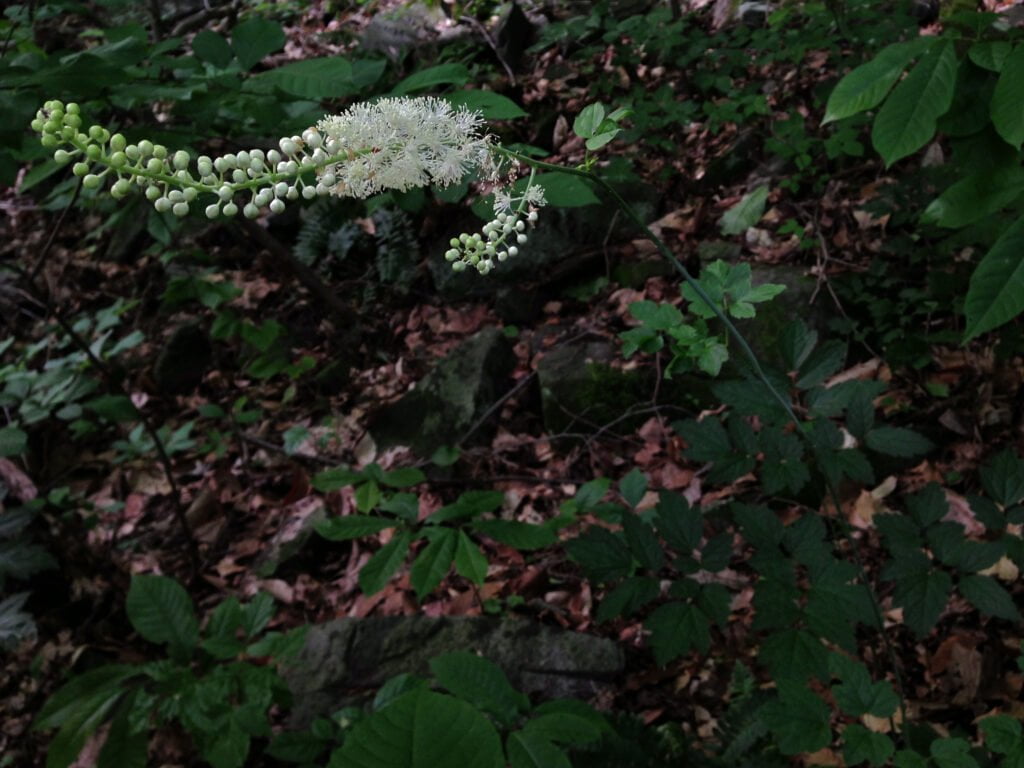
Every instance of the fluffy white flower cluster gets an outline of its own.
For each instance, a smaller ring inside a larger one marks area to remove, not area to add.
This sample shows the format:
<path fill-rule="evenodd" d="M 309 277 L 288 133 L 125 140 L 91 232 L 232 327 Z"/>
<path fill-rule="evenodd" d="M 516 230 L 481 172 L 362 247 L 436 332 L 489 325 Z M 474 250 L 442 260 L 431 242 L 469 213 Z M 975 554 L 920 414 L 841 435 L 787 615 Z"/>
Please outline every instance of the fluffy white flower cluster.
<path fill-rule="evenodd" d="M 445 253 L 446 260 L 450 262 L 454 271 L 460 272 L 471 266 L 476 268 L 481 274 L 486 275 L 495 267 L 495 260 L 502 262 L 518 254 L 518 247 L 528 241 L 527 224 L 534 224 L 538 218 L 537 208 L 546 204 L 543 189 L 538 185 L 532 184 L 532 175 L 522 195 L 514 197 L 506 188 L 495 192 L 495 218 L 484 225 L 481 233 L 471 235 L 464 233 L 450 241 L 451 248 Z"/>
<path fill-rule="evenodd" d="M 480 114 L 461 107 L 455 111 L 447 101 L 431 97 L 415 98 L 385 98 L 373 103 L 358 104 L 337 115 L 325 117 L 316 125 L 329 154 L 342 157 L 319 171 L 319 181 L 337 195 L 364 198 L 385 190 L 403 191 L 432 184 L 444 186 L 459 182 L 471 169 L 493 172 L 491 139 L 480 132 L 483 124 Z"/>

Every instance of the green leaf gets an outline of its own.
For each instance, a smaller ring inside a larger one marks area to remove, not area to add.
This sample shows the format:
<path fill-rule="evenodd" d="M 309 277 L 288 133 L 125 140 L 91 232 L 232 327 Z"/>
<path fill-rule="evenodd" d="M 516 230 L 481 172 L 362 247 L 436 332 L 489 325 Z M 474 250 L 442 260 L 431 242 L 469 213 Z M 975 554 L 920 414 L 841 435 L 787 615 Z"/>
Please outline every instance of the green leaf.
<path fill-rule="evenodd" d="M 217 68 L 222 69 L 228 66 L 234 57 L 234 52 L 225 38 L 221 35 L 209 29 L 204 29 L 197 33 L 192 42 L 193 53 L 201 60 L 211 64 Z"/>
<path fill-rule="evenodd" d="M 75 676 L 50 696 L 39 712 L 33 724 L 33 730 L 46 730 L 60 727 L 73 718 L 88 702 L 122 690 L 122 684 L 130 678 L 140 674 L 140 670 L 133 665 L 104 665 Z"/>
<path fill-rule="evenodd" d="M 894 603 L 903 608 L 904 623 L 920 637 L 924 636 L 934 627 L 947 603 L 952 587 L 952 579 L 948 573 L 935 569 L 927 569 L 908 574 L 896 581 L 894 593 Z"/>
<path fill-rule="evenodd" d="M 398 83 L 391 91 L 396 95 L 404 95 L 433 88 L 440 85 L 464 85 L 473 78 L 464 64 L 452 62 L 422 69 Z"/>
<path fill-rule="evenodd" d="M 995 88 L 990 106 L 990 110 L 992 121 L 997 131 L 1004 140 L 1018 150 L 1024 142 L 1024 45 L 1018 44 L 1004 61 L 1001 74 Z"/>
<path fill-rule="evenodd" d="M 651 643 L 656 663 L 662 666 L 695 648 L 704 654 L 710 649 L 710 620 L 698 607 L 690 603 L 672 602 L 661 606 L 652 613 L 644 623 L 645 628 L 651 632 Z"/>
<path fill-rule="evenodd" d="M 921 456 L 933 449 L 934 445 L 928 440 L 916 432 L 907 428 L 880 426 L 869 431 L 865 437 L 865 444 L 873 450 L 884 455 L 907 458 Z"/>
<path fill-rule="evenodd" d="M 450 528 L 440 528 L 415 559 L 411 568 L 410 577 L 410 582 L 420 600 L 433 591 L 449 571 L 455 554 L 456 538 L 457 531 Z"/>
<path fill-rule="evenodd" d="M 530 706 L 529 699 L 513 687 L 501 667 L 489 660 L 467 651 L 456 651 L 436 657 L 430 661 L 430 668 L 438 683 L 454 695 L 497 717 L 506 726 L 511 725 L 521 712 L 527 711 Z"/>
<path fill-rule="evenodd" d="M 779 698 L 765 705 L 762 711 L 768 726 L 776 737 L 779 750 L 786 755 L 814 752 L 831 744 L 830 710 L 821 699 L 800 684 L 781 679 L 778 683 Z"/>
<path fill-rule="evenodd" d="M 691 419 L 674 422 L 671 427 L 687 442 L 686 456 L 696 461 L 703 462 L 712 462 L 721 461 L 732 456 L 733 452 L 733 447 L 728 435 L 721 422 L 717 417 L 710 416 L 698 421 Z"/>
<path fill-rule="evenodd" d="M 731 236 L 743 234 L 747 229 L 755 225 L 763 216 L 770 189 L 767 185 L 763 185 L 750 192 L 723 214 L 718 225 L 723 235 Z"/>
<path fill-rule="evenodd" d="M 13 426 L 8 426 L 0 429 L 0 458 L 4 458 L 19 455 L 24 452 L 27 446 L 28 435 L 22 430 Z"/>
<path fill-rule="evenodd" d="M 992 616 L 1010 621 L 1020 621 L 1021 616 L 1010 594 L 996 580 L 989 576 L 979 575 L 969 575 L 961 577 L 958 583 L 958 590 L 970 603 L 985 615 Z"/>
<path fill-rule="evenodd" d="M 308 764 L 316 761 L 329 745 L 327 741 L 307 731 L 292 732 L 286 731 L 275 735 L 266 749 L 264 753 L 275 759 L 285 762 Z"/>
<path fill-rule="evenodd" d="M 253 17 L 235 26 L 231 35 L 233 49 L 243 70 L 249 70 L 266 56 L 284 47 L 286 39 L 283 29 L 278 23 L 258 17 Z"/>
<path fill-rule="evenodd" d="M 379 480 L 382 485 L 393 488 L 405 488 L 417 485 L 425 481 L 426 477 L 422 471 L 414 467 L 406 467 L 384 472 L 383 472 Z"/>
<path fill-rule="evenodd" d="M 600 738 L 602 730 L 600 717 L 595 715 L 592 711 L 585 714 L 568 711 L 550 710 L 531 719 L 523 730 L 543 736 L 548 740 L 578 746 L 591 743 Z M 548 704 L 557 705 L 557 700 Z"/>
<path fill-rule="evenodd" d="M 126 691 L 120 690 L 102 689 L 79 701 L 77 707 L 64 722 L 50 744 L 47 753 L 46 768 L 67 768 L 79 754 L 88 739 L 105 720 L 110 711 L 115 707 Z"/>
<path fill-rule="evenodd" d="M 506 742 L 511 768 L 572 768 L 572 764 L 562 749 L 554 744 L 541 733 L 524 729 L 512 732 L 508 737 Z"/>
<path fill-rule="evenodd" d="M 504 503 L 504 493 L 500 491 L 467 491 L 460 495 L 455 502 L 440 508 L 428 517 L 428 521 L 435 524 L 474 517 L 497 510 Z"/>
<path fill-rule="evenodd" d="M 334 517 L 317 522 L 314 527 L 318 534 L 331 541 L 343 541 L 370 536 L 397 525 L 397 521 L 393 519 L 362 515 L 352 515 L 341 517 Z"/>
<path fill-rule="evenodd" d="M 978 764 L 970 754 L 970 743 L 964 739 L 956 738 L 940 738 L 930 743 L 930 754 L 937 768 L 978 768 Z"/>
<path fill-rule="evenodd" d="M 580 138 L 588 139 L 594 137 L 605 117 L 605 107 L 600 103 L 595 103 L 585 107 L 575 119 L 573 125 L 573 132 Z"/>
<path fill-rule="evenodd" d="M 375 509 L 381 500 L 382 496 L 378 483 L 375 479 L 371 479 L 358 485 L 355 490 L 354 499 L 356 503 L 356 507 L 359 512 L 365 513 Z"/>
<path fill-rule="evenodd" d="M 893 765 L 897 768 L 928 768 L 928 760 L 916 752 L 909 750 L 898 750 L 894 756 Z"/>
<path fill-rule="evenodd" d="M 873 766 L 880 766 L 885 764 L 895 751 L 895 747 L 890 737 L 883 733 L 876 733 L 859 724 L 850 724 L 843 731 L 843 756 L 847 765 L 851 766 L 866 762 Z"/>
<path fill-rule="evenodd" d="M 697 548 L 703 535 L 703 520 L 699 511 L 691 507 L 686 499 L 680 494 L 661 489 L 659 493 L 659 502 L 656 509 L 656 526 L 662 537 L 673 547 L 686 554 Z"/>
<path fill-rule="evenodd" d="M 242 627 L 247 638 L 251 638 L 263 631 L 275 613 L 275 601 L 269 593 L 261 591 L 255 595 L 251 601 L 242 608 Z"/>
<path fill-rule="evenodd" d="M 661 545 L 651 525 L 645 522 L 632 512 L 626 512 L 623 516 L 623 532 L 628 546 L 635 559 L 639 562 L 642 567 L 655 571 L 659 570 L 664 562 L 664 554 Z"/>
<path fill-rule="evenodd" d="M 516 521 L 498 520 L 475 520 L 472 525 L 475 531 L 494 540 L 518 550 L 530 550 L 539 549 L 553 545 L 558 540 L 555 534 L 549 527 Z"/>
<path fill-rule="evenodd" d="M 352 81 L 353 71 L 350 62 L 346 59 L 339 57 L 319 57 L 289 63 L 257 75 L 255 79 L 269 83 L 290 95 L 317 101 L 330 98 L 341 98 L 351 95 L 356 89 Z"/>
<path fill-rule="evenodd" d="M 927 143 L 935 133 L 937 119 L 949 109 L 953 100 L 958 64 L 952 40 L 944 40 L 935 44 L 896 87 L 876 116 L 872 131 L 872 142 L 888 167 L 898 160 L 915 152 Z"/>
<path fill-rule="evenodd" d="M 976 222 L 1005 208 L 1024 193 L 1024 169 L 1014 166 L 975 171 L 952 185 L 927 207 L 922 217 L 923 221 L 947 228 L 960 228 Z"/>
<path fill-rule="evenodd" d="M 566 544 L 565 549 L 570 558 L 582 567 L 590 579 L 596 582 L 604 582 L 613 581 L 631 575 L 633 568 L 633 559 L 630 551 L 620 538 L 605 528 L 595 526 L 588 529 L 580 536 Z"/>
<path fill-rule="evenodd" d="M 363 473 L 343 467 L 339 467 L 334 469 L 326 470 L 315 475 L 312 480 L 313 487 L 320 492 L 326 493 L 363 482 L 365 478 Z"/>
<path fill-rule="evenodd" d="M 459 530 L 454 559 L 456 570 L 460 576 L 478 585 L 483 584 L 486 578 L 488 567 L 488 561 L 477 545 L 468 537 L 464 531 Z"/>
<path fill-rule="evenodd" d="M 619 490 L 627 504 L 634 509 L 637 506 L 646 492 L 648 485 L 647 479 L 643 472 L 635 467 L 619 481 Z"/>
<path fill-rule="evenodd" d="M 631 303 L 629 307 L 630 314 L 638 321 L 654 330 L 665 331 L 683 322 L 683 316 L 679 309 L 670 303 L 662 303 L 645 300 Z"/>
<path fill-rule="evenodd" d="M 656 578 L 644 576 L 633 576 L 624 580 L 601 601 L 596 616 L 597 622 L 602 623 L 616 617 L 626 617 L 633 614 L 657 598 L 660 592 L 660 585 Z"/>
<path fill-rule="evenodd" d="M 899 706 L 899 700 L 891 685 L 886 681 L 873 682 L 867 669 L 863 663 L 834 652 L 829 658 L 829 667 L 831 674 L 842 681 L 832 687 L 832 694 L 843 713 L 853 717 L 860 717 L 866 713 L 878 717 L 891 717 Z"/>
<path fill-rule="evenodd" d="M 130 713 L 135 704 L 134 695 L 123 700 L 112 722 L 95 768 L 146 768 L 149 737 L 145 731 L 137 732 L 132 731 Z"/>
<path fill-rule="evenodd" d="M 982 68 L 994 72 L 1001 72 L 1005 62 L 1012 49 L 1011 43 L 1004 41 L 984 41 L 974 43 L 968 51 L 968 56 L 973 63 Z"/>
<path fill-rule="evenodd" d="M 770 634 L 762 643 L 758 658 L 769 670 L 773 678 L 778 681 L 784 680 L 803 683 L 812 676 L 824 681 L 829 680 L 828 665 L 828 653 L 820 639 L 806 630 L 798 629 L 787 629 Z"/>
<path fill-rule="evenodd" d="M 830 340 L 815 348 L 799 367 L 798 371 L 797 386 L 802 389 L 810 389 L 824 383 L 827 378 L 838 371 L 846 358 L 847 349 L 845 344 L 837 340 Z"/>
<path fill-rule="evenodd" d="M 360 571 L 358 578 L 361 590 L 367 595 L 372 595 L 382 590 L 388 583 L 395 572 L 404 561 L 411 541 L 411 534 L 407 531 L 402 531 L 373 555 Z"/>
<path fill-rule="evenodd" d="M 471 111 L 480 113 L 485 120 L 504 120 L 520 118 L 529 114 L 509 98 L 490 91 L 480 90 L 463 90 L 447 94 L 443 97 L 447 100 L 456 108 L 464 106 Z"/>
<path fill-rule="evenodd" d="M 245 763 L 250 747 L 250 735 L 244 731 L 234 716 L 229 716 L 225 725 L 210 734 L 210 738 L 202 750 L 203 757 L 215 768 L 240 768 Z"/>
<path fill-rule="evenodd" d="M 1024 463 L 1012 450 L 1005 449 L 985 462 L 979 471 L 980 479 L 983 487 L 991 499 L 1006 508 L 1018 503 L 1024 498 Z"/>
<path fill-rule="evenodd" d="M 919 40 L 892 44 L 883 49 L 870 61 L 854 69 L 841 79 L 828 98 L 823 124 L 848 117 L 873 108 L 882 102 L 909 62 L 921 52 L 929 41 Z"/>
<path fill-rule="evenodd" d="M 143 638 L 154 643 L 166 643 L 173 649 L 191 653 L 198 641 L 198 624 L 191 598 L 179 583 L 165 576 L 153 575 L 134 575 L 132 579 L 126 602 L 126 612 L 133 626 Z"/>
<path fill-rule="evenodd" d="M 1020 747 L 1022 740 L 1022 727 L 1020 721 L 1008 715 L 994 715 L 983 719 L 978 723 L 984 736 L 985 744 L 991 751 L 1002 754 L 1007 754 Z"/>
<path fill-rule="evenodd" d="M 600 203 L 600 199 L 596 196 L 588 182 L 580 177 L 568 174 L 554 172 L 550 173 L 538 174 L 534 179 L 534 184 L 541 186 L 544 190 L 546 200 L 552 207 L 580 207 Z M 520 193 L 525 189 L 526 178 L 512 186 Z"/>
<path fill-rule="evenodd" d="M 762 505 L 749 505 L 741 503 L 733 503 L 730 508 L 733 516 L 742 531 L 744 538 L 756 548 L 773 550 L 782 541 L 784 534 L 784 526 L 772 510 Z"/>
<path fill-rule="evenodd" d="M 404 695 L 382 710 L 357 723 L 346 737 L 343 745 L 335 754 L 346 768 L 488 768 L 501 768 L 505 764 L 500 740 L 494 726 L 471 705 L 450 696 L 420 689 Z"/>
<path fill-rule="evenodd" d="M 985 255 L 972 274 L 964 306 L 967 321 L 963 342 L 999 326 L 1019 315 L 1024 308 L 1024 217 L 1020 217 L 1008 228 Z"/>

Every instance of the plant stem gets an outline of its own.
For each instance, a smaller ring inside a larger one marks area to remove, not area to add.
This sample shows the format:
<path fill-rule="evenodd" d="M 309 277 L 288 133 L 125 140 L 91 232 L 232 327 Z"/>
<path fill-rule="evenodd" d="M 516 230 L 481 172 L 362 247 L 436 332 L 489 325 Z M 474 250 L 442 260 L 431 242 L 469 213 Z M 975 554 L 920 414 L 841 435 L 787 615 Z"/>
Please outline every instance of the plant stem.
<path fill-rule="evenodd" d="M 823 467 L 818 447 L 802 427 L 789 398 L 778 391 L 764 371 L 753 349 L 731 320 L 716 304 L 670 249 L 647 225 L 611 184 L 594 172 L 547 163 L 498 146 L 497 151 L 534 169 L 539 169 L 581 177 L 596 183 L 611 197 L 626 216 L 645 236 L 715 314 L 744 353 L 756 377 L 779 403 L 795 426 L 797 434 L 807 443 L 819 467 Z M 831 479 L 823 470 L 830 498 L 836 510 L 836 518 L 829 525 L 838 527 L 841 535 L 850 542 L 850 551 L 869 596 L 878 630 L 891 665 L 900 700 L 901 736 L 905 736 L 906 716 L 906 693 L 895 650 L 885 631 L 883 614 L 880 601 L 868 582 L 866 567 L 860 552 L 859 545 L 846 521 L 842 519 L 842 508 L 838 492 Z"/>

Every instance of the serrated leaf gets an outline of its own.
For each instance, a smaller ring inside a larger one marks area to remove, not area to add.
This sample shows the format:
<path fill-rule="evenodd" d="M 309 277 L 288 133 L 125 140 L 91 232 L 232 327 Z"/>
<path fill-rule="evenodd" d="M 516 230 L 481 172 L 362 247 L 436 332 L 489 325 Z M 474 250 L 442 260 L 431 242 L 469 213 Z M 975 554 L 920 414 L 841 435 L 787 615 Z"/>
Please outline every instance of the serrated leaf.
<path fill-rule="evenodd" d="M 818 335 L 817 331 L 809 329 L 802 319 L 798 318 L 784 328 L 779 337 L 778 346 L 781 357 L 788 371 L 796 371 L 803 363 L 816 345 L 818 340 Z"/>
<path fill-rule="evenodd" d="M 662 666 L 695 648 L 705 654 L 710 647 L 710 620 L 698 607 L 690 603 L 672 602 L 659 607 L 644 623 L 645 628 L 651 632 L 650 640 L 656 663 Z"/>
<path fill-rule="evenodd" d="M 629 304 L 630 314 L 638 321 L 644 325 L 656 331 L 665 331 L 683 322 L 683 316 L 679 309 L 673 305 L 645 300 Z"/>
<path fill-rule="evenodd" d="M 642 567 L 655 571 L 659 570 L 664 562 L 664 554 L 660 542 L 654 532 L 653 528 L 633 513 L 627 512 L 623 517 L 623 532 L 628 546 L 632 554 Z"/>
<path fill-rule="evenodd" d="M 688 447 L 686 451 L 687 457 L 696 461 L 707 462 L 713 462 L 722 460 L 732 455 L 733 448 L 727 432 L 718 417 L 707 417 L 700 421 L 690 419 L 674 422 L 671 427 L 686 440 Z"/>
<path fill-rule="evenodd" d="M 656 508 L 656 525 L 659 533 L 670 545 L 686 554 L 698 547 L 703 534 L 703 521 L 699 511 L 691 507 L 685 497 L 678 493 L 663 490 L 659 492 L 659 502 Z"/>
<path fill-rule="evenodd" d="M 431 671 L 439 684 L 456 696 L 495 716 L 506 725 L 513 723 L 521 712 L 528 710 L 530 705 L 529 699 L 513 687 L 501 667 L 489 660 L 467 651 L 455 651 L 436 657 L 430 661 Z"/>
<path fill-rule="evenodd" d="M 635 466 L 630 472 L 619 481 L 619 490 L 623 497 L 629 506 L 635 508 L 642 499 L 647 490 L 648 484 L 646 475 Z"/>
<path fill-rule="evenodd" d="M 475 531 L 508 546 L 524 551 L 544 548 L 552 545 L 558 540 L 555 534 L 549 527 L 516 521 L 498 520 L 475 520 L 472 525 Z"/>
<path fill-rule="evenodd" d="M 460 576 L 478 585 L 483 584 L 486 578 L 488 567 L 488 561 L 480 549 L 465 532 L 459 530 L 455 554 L 455 567 Z"/>
<path fill-rule="evenodd" d="M 832 739 L 829 708 L 816 695 L 799 684 L 782 679 L 778 684 L 779 698 L 765 705 L 762 711 L 768 726 L 776 737 L 779 750 L 786 755 L 814 752 L 828 745 Z"/>
<path fill-rule="evenodd" d="M 952 579 L 948 573 L 933 568 L 908 574 L 896 581 L 894 593 L 894 604 L 903 608 L 904 622 L 919 637 L 923 637 L 934 627 L 947 603 L 952 587 Z"/>
<path fill-rule="evenodd" d="M 994 752 L 1002 754 L 1007 754 L 1021 745 L 1022 741 L 1022 727 L 1020 721 L 1008 715 L 996 715 L 986 717 L 979 722 L 980 729 L 984 736 L 984 740 L 987 747 Z"/>
<path fill-rule="evenodd" d="M 78 756 L 88 739 L 104 721 L 126 692 L 120 689 L 102 689 L 80 701 L 61 726 L 59 731 L 49 744 L 46 759 L 46 768 L 67 768 Z"/>
<path fill-rule="evenodd" d="M 937 768 L 978 768 L 978 764 L 970 754 L 970 743 L 964 739 L 956 738 L 939 738 L 931 742 L 929 749 L 930 754 Z"/>
<path fill-rule="evenodd" d="M 339 467 L 334 469 L 326 470 L 315 475 L 312 480 L 313 487 L 320 492 L 326 493 L 363 482 L 365 478 L 363 473 L 343 467 Z"/>
<path fill-rule="evenodd" d="M 247 638 L 252 638 L 264 630 L 275 613 L 275 600 L 268 592 L 260 591 L 242 609 L 242 627 Z"/>
<path fill-rule="evenodd" d="M 921 220 L 947 228 L 961 228 L 1004 209 L 1024 193 L 1024 170 L 1018 167 L 998 167 L 993 169 L 980 170 L 970 174 L 950 186 L 926 208 Z"/>
<path fill-rule="evenodd" d="M 804 683 L 810 677 L 816 677 L 820 680 L 828 680 L 828 653 L 820 639 L 806 630 L 798 629 L 787 629 L 770 634 L 762 643 L 758 657 L 760 662 L 767 667 L 776 681 L 786 680 Z"/>
<path fill-rule="evenodd" d="M 24 452 L 27 446 L 28 435 L 22 430 L 14 426 L 0 427 L 0 458 L 4 458 L 18 455 Z"/>
<path fill-rule="evenodd" d="M 404 562 L 411 540 L 411 534 L 407 531 L 402 531 L 373 555 L 360 571 L 358 578 L 361 590 L 368 596 L 375 594 L 384 588 L 399 567 Z"/>
<path fill-rule="evenodd" d="M 335 517 L 317 522 L 314 527 L 318 534 L 331 541 L 343 541 L 370 536 L 397 525 L 397 521 L 393 519 L 362 515 L 351 515 L 343 517 Z"/>
<path fill-rule="evenodd" d="M 167 577 L 156 575 L 134 575 L 132 579 L 126 602 L 126 611 L 131 624 L 141 636 L 152 643 L 166 643 L 173 649 L 188 653 L 194 649 L 198 640 L 198 623 L 192 601 L 185 589 L 177 582 Z"/>
<path fill-rule="evenodd" d="M 660 590 L 660 586 L 658 580 L 652 577 L 644 576 L 633 576 L 626 579 L 601 600 L 596 616 L 597 622 L 605 622 L 613 618 L 630 616 L 658 597 Z"/>
<path fill-rule="evenodd" d="M 226 68 L 234 57 L 234 52 L 225 38 L 221 35 L 209 29 L 203 29 L 195 35 L 192 41 L 192 49 L 195 55 L 200 59 L 211 64 L 217 68 Z"/>
<path fill-rule="evenodd" d="M 997 82 L 990 106 L 990 111 L 993 124 L 1002 138 L 1015 148 L 1019 150 L 1024 142 L 1024 45 L 1018 44 L 1005 59 L 1000 76 Z"/>
<path fill-rule="evenodd" d="M 535 712 L 535 716 L 525 725 L 524 730 L 540 735 L 551 741 L 577 746 L 588 744 L 600 738 L 602 729 L 600 717 L 591 712 L 581 713 L 569 711 L 558 711 L 552 707 L 542 712 L 539 707 Z M 558 701 L 550 703 L 557 705 Z"/>
<path fill-rule="evenodd" d="M 730 507 L 733 517 L 740 527 L 744 538 L 754 547 L 772 549 L 782 541 L 784 533 L 784 526 L 773 511 L 762 505 L 749 505 L 741 503 L 733 503 Z"/>
<path fill-rule="evenodd" d="M 992 500 L 1006 508 L 1018 503 L 1024 498 L 1024 462 L 1011 450 L 1005 449 L 988 460 L 979 471 L 980 479 L 983 487 Z"/>
<path fill-rule="evenodd" d="M 832 687 L 832 694 L 843 713 L 853 717 L 860 717 L 865 714 L 870 714 L 876 717 L 891 717 L 899 706 L 899 699 L 892 687 L 887 681 L 873 682 L 867 668 L 859 661 L 846 657 L 834 652 L 829 658 L 829 668 L 833 676 L 837 677 L 842 681 Z"/>
<path fill-rule="evenodd" d="M 484 768 L 501 768 L 505 764 L 500 740 L 494 726 L 471 705 L 456 698 L 422 689 L 418 689 L 404 695 L 382 710 L 357 723 L 347 735 L 343 745 L 335 754 L 345 768 Z"/>
<path fill-rule="evenodd" d="M 404 488 L 414 486 L 425 481 L 426 477 L 422 471 L 414 467 L 406 467 L 384 472 L 383 472 L 380 479 L 380 484 L 393 488 Z"/>
<path fill-rule="evenodd" d="M 724 236 L 733 236 L 743 234 L 747 229 L 755 225 L 763 216 L 770 189 L 767 185 L 762 185 L 744 196 L 741 200 L 724 213 L 719 222 L 720 230 Z"/>
<path fill-rule="evenodd" d="M 1019 315 L 1024 308 L 1024 217 L 1020 217 L 1008 228 L 986 254 L 972 273 L 964 306 L 967 323 L 964 335 L 964 342 L 1001 325 Z"/>
<path fill-rule="evenodd" d="M 570 558 L 582 567 L 590 579 L 596 582 L 604 582 L 613 581 L 631 575 L 634 568 L 632 554 L 622 539 L 605 528 L 595 526 L 588 529 L 580 536 L 566 544 L 565 549 Z"/>
<path fill-rule="evenodd" d="M 837 340 L 830 340 L 815 348 L 799 368 L 796 384 L 800 389 L 810 389 L 820 385 L 830 376 L 838 371 L 846 358 L 847 349 L 845 344 Z"/>
<path fill-rule="evenodd" d="M 986 615 L 1013 621 L 1019 621 L 1021 617 L 1012 597 L 996 580 L 989 576 L 979 575 L 970 575 L 961 577 L 958 583 L 958 590 L 973 606 Z"/>
<path fill-rule="evenodd" d="M 935 44 L 911 70 L 907 77 L 897 85 L 876 116 L 872 130 L 872 143 L 883 159 L 887 167 L 922 148 L 935 134 L 937 119 L 949 109 L 953 100 L 958 64 L 953 42 L 948 39 Z"/>
<path fill-rule="evenodd" d="M 851 766 L 858 765 L 865 762 L 872 766 L 884 766 L 896 749 L 891 738 L 883 733 L 876 733 L 859 724 L 850 724 L 843 731 L 843 754 L 846 765 Z"/>
<path fill-rule="evenodd" d="M 882 102 L 902 73 L 907 64 L 923 50 L 930 41 L 915 40 L 907 42 L 895 43 L 884 48 L 870 61 L 857 67 L 843 77 L 830 94 L 827 104 L 823 124 L 848 117 L 873 108 Z"/>
<path fill-rule="evenodd" d="M 924 455 L 933 449 L 934 445 L 927 439 L 915 431 L 905 428 L 897 427 L 879 426 L 869 431 L 865 436 L 865 444 L 874 451 L 885 455 L 905 458 L 909 458 Z"/>
<path fill-rule="evenodd" d="M 421 600 L 438 586 L 450 569 L 455 553 L 457 531 L 449 528 L 443 528 L 438 530 L 414 561 L 410 573 L 410 583 L 415 591 L 418 599 Z"/>

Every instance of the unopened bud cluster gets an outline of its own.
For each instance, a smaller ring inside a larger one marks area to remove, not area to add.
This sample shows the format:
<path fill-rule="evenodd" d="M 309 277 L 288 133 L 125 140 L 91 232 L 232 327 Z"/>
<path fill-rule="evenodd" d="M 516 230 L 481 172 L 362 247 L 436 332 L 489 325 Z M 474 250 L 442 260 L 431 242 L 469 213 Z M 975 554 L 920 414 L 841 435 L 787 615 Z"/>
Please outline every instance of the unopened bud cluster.
<path fill-rule="evenodd" d="M 495 262 L 503 262 L 518 255 L 519 247 L 528 241 L 527 225 L 534 225 L 538 218 L 536 208 L 546 204 L 542 188 L 529 182 L 522 196 L 513 198 L 505 191 L 499 191 L 495 196 L 495 218 L 485 224 L 480 233 L 472 234 L 463 233 L 450 240 L 450 247 L 445 254 L 446 260 L 451 263 L 454 271 L 460 272 L 474 266 L 483 276 L 495 268 Z"/>
<path fill-rule="evenodd" d="M 481 117 L 463 107 L 455 111 L 448 102 L 430 97 L 381 99 L 373 104 L 357 104 L 339 115 L 326 117 L 300 135 L 282 138 L 274 150 L 249 149 L 212 158 L 202 154 L 195 162 L 186 150 L 173 151 L 147 140 L 129 143 L 123 135 L 94 124 L 84 131 L 79 104 L 48 100 L 30 124 L 59 164 L 73 163 L 72 170 L 86 189 L 97 190 L 109 182 L 111 196 L 120 199 L 139 186 L 157 211 L 186 217 L 194 205 L 201 205 L 208 219 L 239 214 L 255 219 L 265 207 L 275 214 L 284 211 L 286 202 L 326 195 L 363 198 L 388 190 L 402 191 L 431 184 L 446 186 L 460 181 L 474 169 L 494 178 L 497 174 L 492 138 L 480 134 Z M 542 188 L 529 184 L 523 197 L 498 196 L 495 219 L 480 234 L 453 239 L 447 257 L 457 271 L 472 265 L 485 275 L 495 264 L 517 254 L 518 246 L 526 242 L 525 223 L 537 219 L 533 208 L 544 204 Z M 235 203 L 240 194 L 249 196 L 245 202 Z"/>

